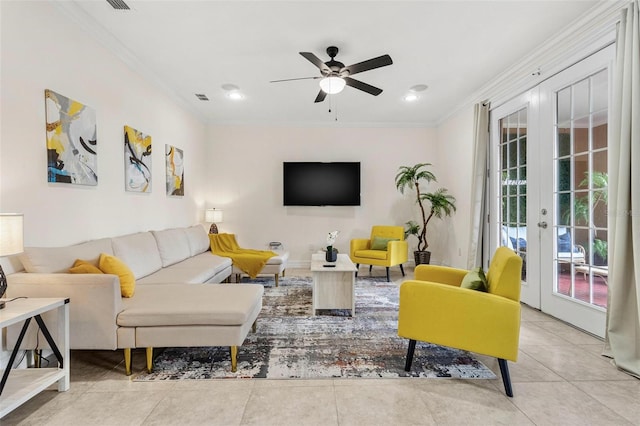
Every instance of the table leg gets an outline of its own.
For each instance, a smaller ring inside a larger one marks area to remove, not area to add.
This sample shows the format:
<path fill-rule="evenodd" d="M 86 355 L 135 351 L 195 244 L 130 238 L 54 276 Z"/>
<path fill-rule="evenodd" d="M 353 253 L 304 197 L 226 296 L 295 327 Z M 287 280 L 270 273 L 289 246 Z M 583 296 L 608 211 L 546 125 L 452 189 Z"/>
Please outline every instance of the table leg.
<path fill-rule="evenodd" d="M 64 305 L 58 308 L 58 347 L 64 361 L 62 367 L 64 371 L 64 377 L 58 381 L 58 391 L 60 392 L 69 390 L 70 386 L 70 356 L 69 333 L 69 304 L 65 303 Z"/>

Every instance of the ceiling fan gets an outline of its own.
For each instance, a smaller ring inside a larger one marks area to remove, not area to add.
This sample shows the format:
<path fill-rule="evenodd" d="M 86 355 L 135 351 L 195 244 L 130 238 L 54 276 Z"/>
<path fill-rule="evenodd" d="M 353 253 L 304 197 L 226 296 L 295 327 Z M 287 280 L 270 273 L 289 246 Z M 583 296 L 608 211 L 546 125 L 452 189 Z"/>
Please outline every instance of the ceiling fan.
<path fill-rule="evenodd" d="M 362 72 L 390 65 L 394 62 L 389 55 L 384 55 L 351 65 L 347 66 L 333 58 L 338 54 L 339 49 L 333 45 L 325 49 L 331 60 L 324 62 L 311 52 L 298 52 L 305 58 L 313 64 L 320 70 L 321 76 L 275 80 L 270 82 L 279 82 L 310 79 L 320 79 L 320 85 L 321 89 L 314 102 L 316 103 L 324 101 L 327 94 L 333 94 L 341 92 L 346 85 L 376 96 L 382 93 L 382 89 L 376 87 L 350 77 L 352 75 Z"/>

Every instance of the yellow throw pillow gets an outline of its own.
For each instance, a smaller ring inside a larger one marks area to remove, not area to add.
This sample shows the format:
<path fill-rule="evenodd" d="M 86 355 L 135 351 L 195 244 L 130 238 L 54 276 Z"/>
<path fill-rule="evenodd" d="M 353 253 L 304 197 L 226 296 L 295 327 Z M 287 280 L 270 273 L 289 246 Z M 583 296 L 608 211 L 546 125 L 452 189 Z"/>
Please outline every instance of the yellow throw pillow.
<path fill-rule="evenodd" d="M 85 261 L 86 260 L 77 259 L 74 263 L 72 268 L 69 269 L 69 273 L 76 274 L 103 274 L 102 270 L 95 266 L 89 262 Z"/>
<path fill-rule="evenodd" d="M 135 289 L 135 278 L 133 273 L 127 265 L 119 259 L 113 256 L 103 253 L 101 253 L 99 261 L 99 268 L 106 274 L 118 275 L 120 279 L 121 293 L 122 297 L 126 297 L 128 298 L 133 296 Z"/>

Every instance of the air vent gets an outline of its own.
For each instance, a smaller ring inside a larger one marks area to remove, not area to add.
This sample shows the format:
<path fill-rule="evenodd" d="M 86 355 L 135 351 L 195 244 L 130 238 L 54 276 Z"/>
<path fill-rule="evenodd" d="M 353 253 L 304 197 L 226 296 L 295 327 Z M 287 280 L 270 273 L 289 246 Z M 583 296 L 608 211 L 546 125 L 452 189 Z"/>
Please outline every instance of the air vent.
<path fill-rule="evenodd" d="M 121 10 L 130 10 L 130 8 L 124 1 L 120 0 L 107 0 L 107 1 L 114 9 Z"/>
<path fill-rule="evenodd" d="M 195 94 L 196 97 L 202 101 L 209 101 L 209 98 L 204 94 Z"/>

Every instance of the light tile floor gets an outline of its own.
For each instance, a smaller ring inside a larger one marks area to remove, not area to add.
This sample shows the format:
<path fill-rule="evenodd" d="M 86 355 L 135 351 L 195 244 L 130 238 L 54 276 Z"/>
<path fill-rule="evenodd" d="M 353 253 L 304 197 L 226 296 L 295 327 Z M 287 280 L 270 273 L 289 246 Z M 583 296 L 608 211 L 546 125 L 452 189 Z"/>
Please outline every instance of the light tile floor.
<path fill-rule="evenodd" d="M 72 351 L 71 368 L 71 389 L 64 393 L 48 390 L 38 395 L 0 421 L 2 425 L 309 425 L 491 425 L 495 424 L 576 425 L 640 425 L 640 381 L 617 370 L 601 355 L 602 341 L 544 314 L 523 306 L 519 361 L 509 364 L 514 388 L 514 398 L 505 397 L 497 360 L 478 355 L 479 359 L 495 372 L 497 380 L 417 379 L 413 378 L 391 379 L 282 380 L 229 380 L 138 383 L 125 376 L 121 351 Z M 144 351 L 134 351 L 134 372 L 144 369 Z M 288 275 L 306 275 L 309 271 L 289 270 Z M 398 270 L 391 276 L 398 284 L 403 280 Z M 383 274 L 384 270 L 374 270 L 373 274 Z M 407 276 L 413 276 L 413 270 L 407 270 Z"/>

